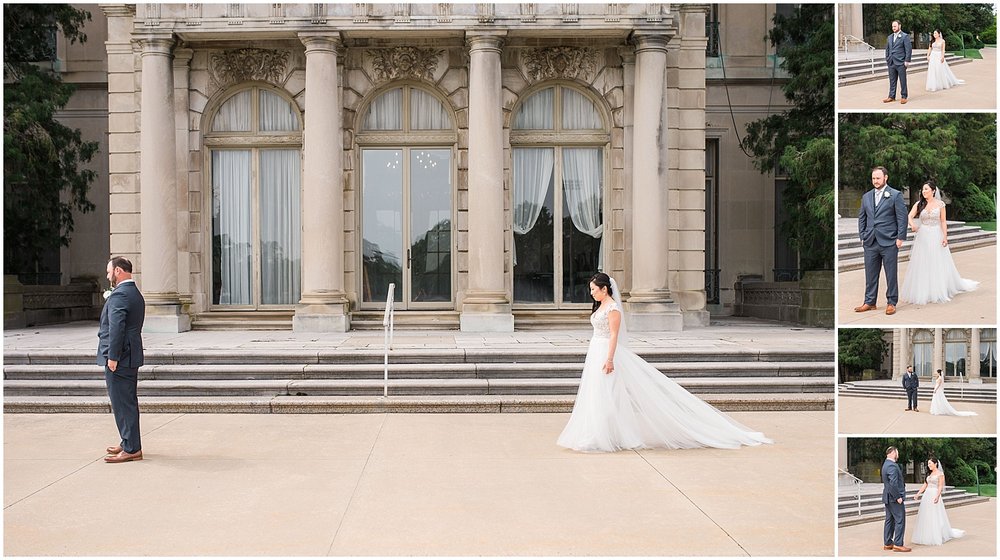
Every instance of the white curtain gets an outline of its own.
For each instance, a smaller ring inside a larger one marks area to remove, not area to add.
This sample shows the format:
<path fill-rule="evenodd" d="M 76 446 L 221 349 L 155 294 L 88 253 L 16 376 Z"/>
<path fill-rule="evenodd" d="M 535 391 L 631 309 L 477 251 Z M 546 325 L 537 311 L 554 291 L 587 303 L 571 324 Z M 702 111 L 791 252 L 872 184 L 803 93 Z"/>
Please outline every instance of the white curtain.
<path fill-rule="evenodd" d="M 528 97 L 521 106 L 515 118 L 513 128 L 517 129 L 540 130 L 549 130 L 554 128 L 553 120 L 554 106 L 554 88 L 547 88 Z"/>
<path fill-rule="evenodd" d="M 403 105 L 402 100 L 402 88 L 398 88 L 386 92 L 374 99 L 370 105 L 363 126 L 364 130 L 402 130 Z"/>
<path fill-rule="evenodd" d="M 262 304 L 295 304 L 300 298 L 301 251 L 300 244 L 301 235 L 300 188 L 300 153 L 298 149 L 260 150 L 260 215 L 262 298 Z"/>
<path fill-rule="evenodd" d="M 251 90 L 247 89 L 234 95 L 224 102 L 218 111 L 213 121 L 212 132 L 230 132 L 251 131 Z"/>
<path fill-rule="evenodd" d="M 593 102 L 584 95 L 574 90 L 567 88 L 562 88 L 562 114 L 563 120 L 562 125 L 563 129 L 572 130 L 595 129 L 603 129 L 603 123 L 599 113 Z"/>
<path fill-rule="evenodd" d="M 259 124 L 261 132 L 290 131 L 299 131 L 299 119 L 291 104 L 282 97 L 266 90 L 260 89 L 259 93 L 260 97 Z"/>
<path fill-rule="evenodd" d="M 410 127 L 415 130 L 431 130 L 452 129 L 451 119 L 447 108 L 436 97 L 422 90 L 411 88 L 410 105 Z"/>
<path fill-rule="evenodd" d="M 598 269 L 603 270 L 603 224 L 601 212 L 602 170 L 603 166 L 602 151 L 598 148 L 563 148 L 563 182 L 566 205 L 569 209 L 574 227 L 581 232 L 601 241 L 599 252 Z"/>
<path fill-rule="evenodd" d="M 554 153 L 553 148 L 514 148 L 513 153 L 514 193 L 514 202 L 512 211 L 513 219 L 513 229 L 516 234 L 523 235 L 530 231 L 536 223 L 544 204 L 553 173 Z M 514 253 L 514 264 L 517 265 L 516 243 Z"/>
<path fill-rule="evenodd" d="M 221 263 L 220 267 L 221 287 L 218 303 L 230 305 L 251 305 L 252 258 L 251 205 L 251 152 L 247 150 L 214 150 L 212 154 L 212 170 L 214 233 L 219 236 Z"/>

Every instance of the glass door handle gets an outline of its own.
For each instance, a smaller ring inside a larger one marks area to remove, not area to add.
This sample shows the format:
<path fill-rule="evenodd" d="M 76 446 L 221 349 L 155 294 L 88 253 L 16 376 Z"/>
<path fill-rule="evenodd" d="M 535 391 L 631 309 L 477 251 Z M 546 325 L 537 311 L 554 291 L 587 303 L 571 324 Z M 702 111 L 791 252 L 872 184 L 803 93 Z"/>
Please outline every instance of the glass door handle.
<path fill-rule="evenodd" d="M 407 249 L 407 269 L 411 268 L 411 250 L 409 249 Z"/>

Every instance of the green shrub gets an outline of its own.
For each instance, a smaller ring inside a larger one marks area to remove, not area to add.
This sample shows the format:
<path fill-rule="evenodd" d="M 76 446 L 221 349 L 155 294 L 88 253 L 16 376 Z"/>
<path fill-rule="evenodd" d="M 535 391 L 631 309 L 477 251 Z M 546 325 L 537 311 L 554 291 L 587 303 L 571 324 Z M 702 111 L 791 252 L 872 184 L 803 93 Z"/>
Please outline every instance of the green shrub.
<path fill-rule="evenodd" d="M 971 221 L 988 221 L 994 219 L 996 215 L 996 208 L 993 199 L 981 190 L 975 184 L 970 184 L 967 188 L 966 192 L 959 198 L 952 200 L 951 207 L 948 212 L 948 219 L 952 220 Z"/>
<path fill-rule="evenodd" d="M 945 33 L 946 49 L 949 51 L 956 51 L 962 49 L 962 41 L 956 33 L 949 31 Z"/>
<path fill-rule="evenodd" d="M 972 460 L 967 464 L 974 469 L 978 468 L 979 478 L 980 476 L 979 482 L 982 484 L 993 484 L 996 480 L 995 473 L 992 467 L 984 461 L 978 460 Z"/>
<path fill-rule="evenodd" d="M 986 44 L 990 44 L 995 45 L 997 42 L 997 38 L 996 21 L 988 28 L 980 33 L 979 38 Z"/>
<path fill-rule="evenodd" d="M 953 464 L 945 465 L 945 474 L 948 486 L 974 486 L 976 481 L 976 475 L 973 469 L 963 459 L 958 459 L 957 463 L 953 462 Z"/>

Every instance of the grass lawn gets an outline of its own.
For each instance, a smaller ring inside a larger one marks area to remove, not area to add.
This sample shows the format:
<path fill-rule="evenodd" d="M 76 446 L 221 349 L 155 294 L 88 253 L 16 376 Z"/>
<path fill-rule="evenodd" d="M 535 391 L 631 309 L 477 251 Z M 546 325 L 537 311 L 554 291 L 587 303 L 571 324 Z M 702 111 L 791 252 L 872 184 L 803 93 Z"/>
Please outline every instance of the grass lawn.
<path fill-rule="evenodd" d="M 974 59 L 981 59 L 983 58 L 981 54 L 978 49 L 967 49 L 963 50 L 957 50 L 953 51 L 949 50 L 948 52 L 954 54 L 967 58 Z"/>
<path fill-rule="evenodd" d="M 982 484 L 979 488 L 983 496 L 996 497 L 997 495 L 997 484 Z M 977 489 L 974 485 L 970 487 L 956 487 L 958 488 L 974 494 L 977 493 Z"/>
<path fill-rule="evenodd" d="M 991 221 L 989 222 L 967 222 L 967 225 L 975 227 L 979 227 L 987 231 L 997 231 L 996 226 L 996 221 Z"/>

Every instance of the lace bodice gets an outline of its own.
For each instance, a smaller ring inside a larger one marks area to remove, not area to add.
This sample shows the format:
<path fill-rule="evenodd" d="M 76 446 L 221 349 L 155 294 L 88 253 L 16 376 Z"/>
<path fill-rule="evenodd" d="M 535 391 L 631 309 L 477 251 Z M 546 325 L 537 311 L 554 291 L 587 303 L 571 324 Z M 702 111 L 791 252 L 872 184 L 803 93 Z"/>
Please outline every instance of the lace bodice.
<path fill-rule="evenodd" d="M 940 52 L 941 51 L 941 47 L 940 43 L 936 43 L 932 45 L 932 51 Z"/>
<path fill-rule="evenodd" d="M 932 209 L 925 209 L 921 212 L 919 217 L 921 226 L 936 226 L 940 225 L 941 206 L 938 206 Z"/>
<path fill-rule="evenodd" d="M 612 309 L 622 312 L 621 308 L 616 302 L 612 301 L 610 305 L 605 304 L 591 315 L 591 322 L 594 329 L 593 337 L 610 338 L 611 334 L 608 316 Z"/>
<path fill-rule="evenodd" d="M 932 474 L 927 477 L 926 481 L 929 487 L 929 490 L 936 489 L 939 483 L 940 479 L 940 475 Z"/>

